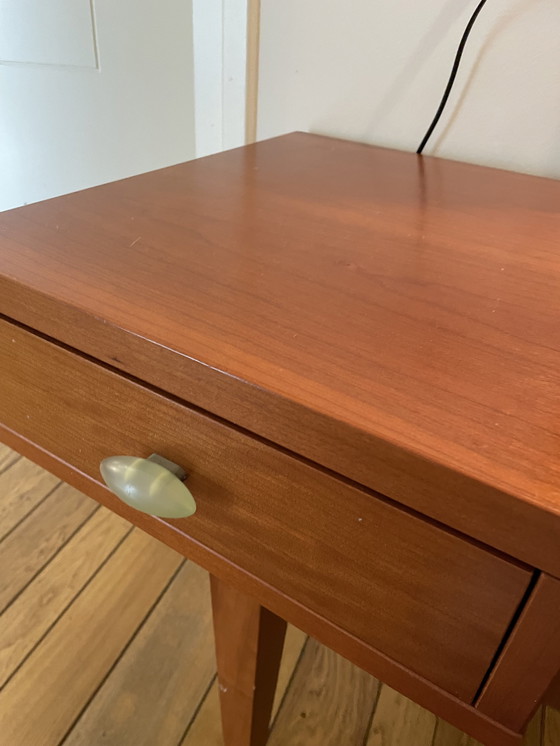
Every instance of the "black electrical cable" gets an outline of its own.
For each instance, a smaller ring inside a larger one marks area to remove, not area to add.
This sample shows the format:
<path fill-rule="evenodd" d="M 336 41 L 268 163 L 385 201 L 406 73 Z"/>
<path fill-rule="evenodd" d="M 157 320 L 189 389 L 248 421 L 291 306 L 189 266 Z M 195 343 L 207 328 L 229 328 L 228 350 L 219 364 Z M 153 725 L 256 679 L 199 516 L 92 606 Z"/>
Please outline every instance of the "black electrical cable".
<path fill-rule="evenodd" d="M 467 40 L 478 15 L 488 0 L 480 0 L 469 21 L 464 31 L 458 47 L 449 79 L 437 111 L 417 150 L 417 154 L 421 154 L 440 118 L 446 105 L 448 99 L 456 77 L 462 56 Z"/>

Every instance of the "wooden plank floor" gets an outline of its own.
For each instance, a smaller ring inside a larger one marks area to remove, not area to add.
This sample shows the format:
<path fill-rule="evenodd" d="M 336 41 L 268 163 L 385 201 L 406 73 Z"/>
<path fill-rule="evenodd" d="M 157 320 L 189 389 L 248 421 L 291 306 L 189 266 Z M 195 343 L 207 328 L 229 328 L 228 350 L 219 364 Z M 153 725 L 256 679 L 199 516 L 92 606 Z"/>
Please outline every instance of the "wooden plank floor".
<path fill-rule="evenodd" d="M 14 746 L 222 746 L 210 611 L 209 584 L 205 572 L 0 444 L 0 745 Z M 476 742 L 390 689 L 292 627 L 289 631 L 276 699 L 270 746 L 476 746 Z M 560 742 L 560 714 L 550 709 L 533 720 L 526 746 L 557 746 Z"/>

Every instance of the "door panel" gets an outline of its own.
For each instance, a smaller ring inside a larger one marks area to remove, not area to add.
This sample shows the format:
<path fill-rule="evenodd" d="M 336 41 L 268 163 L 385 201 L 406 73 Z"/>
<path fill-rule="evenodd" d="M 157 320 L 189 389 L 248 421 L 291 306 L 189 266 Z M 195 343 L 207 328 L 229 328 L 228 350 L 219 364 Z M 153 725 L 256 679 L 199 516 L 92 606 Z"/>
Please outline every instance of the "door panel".
<path fill-rule="evenodd" d="M 0 210 L 10 208 L 188 160 L 195 156 L 192 5 L 191 0 L 96 0 L 93 15 L 88 0 L 0 0 L 0 62 L 3 66 L 0 81 Z"/>
<path fill-rule="evenodd" d="M 5 63 L 12 62 L 59 65 L 69 65 L 81 67 L 96 68 L 97 64 L 95 37 L 93 0 L 0 0 L 0 60 Z"/>

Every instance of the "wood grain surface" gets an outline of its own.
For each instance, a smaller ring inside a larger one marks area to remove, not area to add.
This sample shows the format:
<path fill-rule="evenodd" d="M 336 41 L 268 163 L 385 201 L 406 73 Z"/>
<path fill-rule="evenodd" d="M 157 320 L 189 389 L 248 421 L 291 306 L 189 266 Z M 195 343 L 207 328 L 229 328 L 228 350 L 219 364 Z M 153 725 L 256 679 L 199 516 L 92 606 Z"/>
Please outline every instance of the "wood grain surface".
<path fill-rule="evenodd" d="M 484 746 L 484 745 L 459 730 L 450 724 L 444 721 L 439 721 L 436 730 L 434 737 L 433 746 Z"/>
<path fill-rule="evenodd" d="M 560 575 L 560 475 L 558 422 L 560 283 L 560 184 L 553 181 L 308 135 L 295 134 L 11 211 L 0 216 L 0 311 L 289 448 L 553 574 Z"/>
<path fill-rule="evenodd" d="M 160 541 L 170 546 L 199 564 L 224 581 L 232 584 L 241 591 L 256 597 L 272 611 L 311 635 L 325 646 L 336 651 L 342 656 L 440 717 L 452 721 L 463 730 L 494 746 L 520 746 L 522 737 L 492 720 L 470 705 L 450 694 L 335 624 L 230 561 L 226 562 L 220 555 L 182 531 L 177 527 L 155 517 L 139 512 L 128 506 L 96 481 L 4 426 L 0 426 L 0 435 L 7 444 L 81 490 Z"/>
<path fill-rule="evenodd" d="M 65 655 L 69 645 L 72 649 L 75 642 L 69 642 L 75 631 L 77 635 L 83 635 L 83 629 L 81 625 L 75 627 L 71 618 L 74 603 L 83 595 L 88 595 L 88 570 L 95 575 L 102 572 L 107 562 L 107 552 L 112 555 L 110 536 L 112 524 L 126 528 L 126 523 L 113 514 L 100 509 L 35 579 L 0 618 L 0 622 L 13 609 L 18 606 L 22 626 L 32 635 L 35 622 L 39 628 L 44 621 L 37 612 L 44 601 L 48 611 L 59 611 L 45 640 L 51 639 Z M 152 643 L 163 657 L 161 665 L 165 667 L 168 659 L 172 668 L 182 664 L 176 657 L 176 646 L 159 646 L 160 634 L 148 646 L 135 643 L 155 617 L 157 609 L 169 609 L 175 602 L 169 597 L 176 594 L 176 585 L 172 582 L 166 588 L 157 601 L 152 611 L 147 607 L 138 633 L 134 624 L 129 628 L 130 644 L 126 643 L 124 653 L 115 667 L 112 655 L 106 655 L 99 647 L 112 648 L 114 640 L 111 634 L 99 635 L 96 649 L 105 667 L 101 689 L 96 676 L 91 677 L 75 694 L 74 707 L 65 707 L 60 716 L 66 723 L 66 727 L 52 728 L 53 707 L 33 709 L 33 716 L 37 719 L 35 732 L 44 731 L 47 739 L 41 746 L 63 746 L 56 734 L 71 729 L 75 719 L 75 707 L 86 715 L 89 708 L 95 708 L 97 696 L 104 697 L 108 691 L 112 691 L 116 699 L 123 688 L 134 691 L 137 698 L 137 707 L 149 712 L 151 706 L 150 683 L 146 670 L 154 667 L 150 660 Z M 207 746 L 223 746 L 220 736 L 219 723 L 219 710 L 216 687 L 212 685 L 207 696 L 203 696 L 193 721 L 185 724 L 187 732 L 182 746 L 198 746 L 203 743 Z M 50 665 L 50 656 L 43 656 L 41 664 L 37 666 L 35 655 L 40 651 L 43 641 L 40 636 L 34 653 L 25 657 L 17 671 L 21 683 L 29 673 L 35 688 L 51 681 L 53 685 L 66 700 L 68 694 L 65 676 L 53 675 Z M 372 703 L 372 710 L 385 700 L 388 705 L 384 710 L 383 722 L 385 726 L 383 732 L 388 739 L 397 738 L 406 730 L 411 721 L 409 713 L 414 710 L 414 705 L 409 709 L 405 700 L 394 692 L 387 698 L 379 697 L 378 701 Z M 506 737 L 506 733 L 488 723 L 469 721 L 467 714 L 475 715 L 476 711 L 463 705 L 460 711 L 447 700 L 448 717 L 454 716 L 456 722 L 464 721 L 484 744 L 502 744 L 510 746 L 521 744 L 521 738 Z M 298 660 L 304 638 L 296 629 L 289 628 L 280 679 L 280 689 L 275 707 L 284 701 L 285 688 L 291 686 L 291 673 Z M 524 746 L 556 746 L 555 733 L 556 720 L 548 713 L 547 718 L 552 729 L 549 734 L 544 727 L 544 720 L 535 718 L 524 742 Z M 172 730 L 166 730 L 166 720 L 160 720 L 161 732 L 171 735 L 171 740 L 163 740 L 155 735 L 155 731 L 144 730 L 145 740 L 137 732 L 134 743 L 153 746 L 154 737 L 160 746 L 178 746 Z M 126 598 L 130 594 L 126 586 L 136 587 L 137 579 L 133 572 L 112 574 L 110 579 L 121 588 L 114 591 Z M 205 615 L 209 612 L 202 597 L 195 603 L 196 589 L 196 576 L 191 577 L 189 613 Z M 89 722 L 92 740 L 102 742 L 105 722 L 92 718 Z M 89 611 L 92 618 L 102 613 L 103 619 L 94 621 L 109 631 L 115 618 L 92 606 Z M 319 697 L 314 696 L 307 700 L 309 705 L 314 702 L 319 710 L 311 715 L 311 721 L 321 718 L 321 708 L 329 703 L 329 696 Z M 325 681 L 325 688 L 336 687 L 335 679 L 338 666 L 329 666 L 329 675 Z M 440 741 L 437 746 L 457 746 L 457 733 L 451 729 L 449 742 Z M 349 640 L 343 646 L 341 641 L 341 646 L 345 653 L 356 659 Z M 426 701 L 418 680 L 413 697 Z M 135 684 L 138 672 L 146 669 L 143 685 L 139 686 Z M 435 695 L 431 700 L 436 710 L 443 711 Z M 92 490 L 102 496 L 106 493 L 91 482 Z M 5 713 L 2 703 L 8 701 L 0 699 L 0 721 Z M 322 628 L 316 625 L 314 629 L 324 638 L 324 623 Z M 93 528 L 94 521 L 104 515 L 106 519 Z M 281 721 L 290 727 L 290 718 L 284 717 Z M 0 648 L 7 639 L 4 633 L 0 639 Z M 298 702 L 295 698 L 292 704 L 296 715 Z M 258 594 L 272 600 L 272 595 L 263 592 Z M 401 709 L 405 715 L 404 722 L 400 726 Z M 353 690 L 341 694 L 352 698 Z M 153 532 L 153 522 L 144 526 Z M 395 719 L 391 723 L 388 715 L 392 711 Z M 193 667 L 192 671 L 204 672 L 200 667 Z M 83 573 L 79 570 L 82 563 L 86 566 Z M 87 587 L 81 589 L 80 577 Z M 22 721 L 23 728 L 28 729 L 27 721 Z M 56 628 L 63 630 L 62 634 L 55 634 Z M 123 504 L 116 500 L 113 508 Z M 69 553 L 65 559 L 63 555 L 68 547 Z M 331 646 L 334 642 L 332 638 L 326 640 Z M 22 448 L 21 452 L 30 454 L 29 450 Z M 68 589 L 64 582 L 65 578 L 69 581 Z M 21 741 L 15 733 L 16 744 Z M 342 706 L 338 711 L 342 713 L 346 710 Z M 118 746 L 126 746 L 127 739 Z M 119 544 L 119 538 L 115 534 L 114 539 Z M 118 605 L 115 614 L 121 614 Z M 283 738 L 280 731 L 276 738 Z M 111 699 L 107 694 L 106 703 Z M 72 577 L 76 569 L 76 579 Z M 168 616 L 165 612 L 160 618 Z M 244 582 L 249 579 L 244 575 Z"/>
<path fill-rule="evenodd" d="M 131 626 L 129 640 L 117 664 L 99 648 L 113 646 L 112 634 L 101 635 L 95 649 L 106 665 L 103 683 L 99 689 L 95 677 L 90 678 L 90 687 L 79 687 L 77 707 L 84 712 L 75 727 L 88 734 L 89 743 L 101 744 L 119 732 L 118 746 L 177 746 L 177 717 L 186 716 L 186 734 L 180 746 L 222 746 L 218 694 L 215 683 L 206 693 L 208 669 L 196 662 L 214 657 L 209 622 L 203 639 L 196 633 L 203 630 L 197 622 L 208 617 L 209 608 L 206 582 L 201 584 L 201 574 L 197 571 L 179 575 L 168 585 L 152 610 L 148 609 L 138 630 Z M 102 508 L 64 546 L 0 617 L 0 671 L 4 652 L 11 649 L 18 636 L 39 650 L 47 626 L 52 636 L 59 625 L 65 633 L 55 636 L 61 655 L 65 655 L 73 635 L 83 635 L 83 628 L 67 622 L 75 599 L 85 593 L 92 576 L 100 572 L 128 529 L 124 520 Z M 320 697 L 315 690 L 316 676 L 307 676 L 303 682 L 296 672 L 305 635 L 289 626 L 284 652 L 275 706 L 275 713 L 293 682 L 302 694 L 308 723 L 320 722 L 322 717 L 331 718 L 331 698 L 326 692 L 331 688 L 348 703 L 355 695 L 354 679 L 348 675 L 349 687 L 339 686 L 341 667 L 329 664 Z M 432 716 L 384 685 L 367 708 L 376 726 L 376 737 L 382 737 L 383 746 L 401 746 L 402 738 L 407 736 L 404 746 L 421 746 L 426 731 L 422 727 L 414 729 L 414 723 L 430 723 Z M 523 741 L 523 746 L 558 746 L 560 721 L 555 711 L 541 711 L 533 719 Z M 163 693 L 166 683 L 159 669 L 179 678 L 176 688 L 187 692 L 198 688 L 203 694 L 193 718 L 189 719 L 189 705 L 179 698 L 177 710 Z M 37 719 L 35 732 L 46 734 L 40 746 L 67 746 L 73 737 L 73 729 L 61 742 L 51 728 L 53 709 L 29 710 L 29 717 Z M 43 671 L 34 664 L 34 653 L 22 655 L 19 677 L 26 678 L 28 665 L 32 681 L 49 682 L 53 674 L 45 658 Z M 458 746 L 461 742 L 472 743 L 467 737 L 450 727 L 441 729 L 437 746 Z M 195 634 L 173 636 L 174 620 L 183 614 L 194 623 L 185 625 Z M 128 596 L 126 587 L 137 582 L 134 571 L 110 578 L 120 585 L 120 593 Z M 289 743 L 279 726 L 293 727 L 283 703 L 283 718 L 275 724 L 276 740 L 281 744 Z M 307 670 L 324 669 L 321 646 L 314 646 L 315 662 L 306 660 Z M 69 693 L 63 676 L 53 681 L 61 699 L 67 699 Z M 294 720 L 301 719 L 300 699 L 292 697 L 289 704 Z M 75 719 L 71 708 L 65 708 L 62 716 L 70 729 Z M 157 706 L 153 703 L 153 687 L 162 687 Z M 342 718 L 350 709 L 344 703 L 336 708 Z M 105 629 L 110 630 L 115 619 L 104 615 Z M 7 716 L 0 697 L 0 723 Z M 32 511 L 22 522 L 22 527 L 33 519 Z M 143 729 L 136 727 L 136 717 L 147 726 Z M 92 618 L 101 612 L 91 607 Z M 16 733 L 14 742 L 20 746 L 21 740 Z M 494 742 L 487 738 L 480 738 L 486 744 Z M 364 746 L 361 740 L 356 744 L 343 746 Z M 335 732 L 345 724 L 335 724 Z M 150 676 L 157 669 L 154 682 Z"/>
<path fill-rule="evenodd" d="M 523 742 L 523 746 L 541 746 L 546 731 L 545 728 L 546 713 L 545 708 L 539 709 L 530 722 L 525 732 Z"/>
<path fill-rule="evenodd" d="M 529 582 L 530 572 L 516 565 L 260 441 L 8 323 L 0 321 L 0 402 L 5 424 L 99 481 L 99 463 L 108 455 L 125 454 L 148 457 L 153 451 L 183 466 L 198 506 L 195 516 L 173 522 L 177 528 L 231 562 L 365 641 L 400 663 L 467 702 L 473 698 Z"/>
<path fill-rule="evenodd" d="M 432 746 L 485 746 L 485 745 L 467 735 L 445 721 L 438 721 L 437 723 Z M 544 713 L 539 713 L 530 723 L 523 738 L 522 746 L 556 746 L 556 741 L 548 743 L 548 735 L 545 734 L 544 726 Z M 402 746 L 416 746 L 415 742 L 412 740 Z M 554 727 L 549 732 L 554 734 Z"/>
<path fill-rule="evenodd" d="M 307 644 L 295 675 L 272 730 L 268 746 L 338 746 L 342 744 L 362 744 L 368 732 L 371 712 L 375 704 L 379 683 L 372 677 L 357 669 L 333 652 L 319 646 L 315 641 L 310 639 Z"/>
<path fill-rule="evenodd" d="M 125 744 L 178 744 L 186 728 L 193 718 L 214 674 L 215 666 L 212 635 L 211 612 L 207 573 L 188 561 L 181 569 L 167 590 L 164 597 L 146 620 L 126 651 L 87 709 L 64 742 L 65 746 L 91 746 L 98 741 L 99 723 L 103 723 L 103 746 L 121 746 Z M 203 741 L 198 746 L 208 746 Z"/>
<path fill-rule="evenodd" d="M 545 699 L 547 703 L 559 710 L 560 710 L 560 671 L 559 673 L 552 683 L 547 692 Z"/>
<path fill-rule="evenodd" d="M 545 732 L 543 746 L 556 746 L 560 741 L 560 712 L 556 710 L 548 708 L 545 717 Z"/>
<path fill-rule="evenodd" d="M 19 459 L 19 454 L 14 451 L 7 446 L 0 443 L 0 474 L 8 468 Z"/>
<path fill-rule="evenodd" d="M 216 653 L 217 675 L 221 707 L 221 716 L 224 746 L 265 746 L 268 740 L 269 728 L 287 625 L 285 621 L 260 605 L 256 599 L 239 592 L 233 587 L 211 575 L 212 612 Z"/>
<path fill-rule="evenodd" d="M 67 485 L 60 485 L 32 512 L 27 520 L 15 528 L 0 544 L 0 568 L 10 568 L 0 574 L 0 613 L 56 553 L 90 516 L 97 507 L 94 501 Z"/>
<path fill-rule="evenodd" d="M 34 652 L 26 667 L 15 674 L 0 693 L 0 712 L 11 714 L 2 720 L 2 738 L 9 744 L 52 744 L 62 740 L 73 720 L 78 718 L 87 696 L 101 684 L 108 668 L 116 660 L 149 609 L 156 601 L 180 563 L 182 558 L 171 550 L 137 531 L 129 536 L 75 602 L 61 624 L 57 625 Z M 134 582 L 122 583 L 129 574 Z"/>
<path fill-rule="evenodd" d="M 48 565 L 0 616 L 0 690 L 68 607 L 76 596 L 115 549 L 129 530 L 130 525 L 120 517 L 112 514 L 102 507 L 67 543 Z M 22 527 L 28 528 L 25 522 Z"/>
<path fill-rule="evenodd" d="M 218 683 L 215 679 L 197 713 L 196 717 L 188 729 L 180 746 L 224 746 L 222 729 Z M 273 706 L 271 715 L 274 720 L 291 680 L 294 670 L 298 664 L 306 638 L 305 634 L 296 628 L 289 626 L 287 630 Z"/>
<path fill-rule="evenodd" d="M 0 476 L 0 494 L 2 498 L 0 502 L 0 540 L 13 530 L 26 515 L 40 504 L 56 487 L 59 481 L 55 476 L 32 464 L 26 459 L 21 459 Z"/>
<path fill-rule="evenodd" d="M 541 575 L 503 651 L 486 684 L 476 705 L 480 711 L 501 722 L 513 730 L 522 730 L 530 719 L 552 685 L 560 669 L 560 580 Z"/>
<path fill-rule="evenodd" d="M 432 746 L 437 720 L 435 716 L 418 705 L 387 686 L 383 686 L 378 699 L 370 728 L 368 740 L 364 746 Z"/>

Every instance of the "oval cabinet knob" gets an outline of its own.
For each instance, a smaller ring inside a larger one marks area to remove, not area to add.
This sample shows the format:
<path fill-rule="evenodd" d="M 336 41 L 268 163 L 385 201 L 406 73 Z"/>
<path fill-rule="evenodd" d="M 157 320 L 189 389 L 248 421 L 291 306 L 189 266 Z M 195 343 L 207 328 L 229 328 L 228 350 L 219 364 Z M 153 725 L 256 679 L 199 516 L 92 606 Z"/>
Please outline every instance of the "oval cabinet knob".
<path fill-rule="evenodd" d="M 190 516 L 196 512 L 196 503 L 190 491 L 183 482 L 186 477 L 185 473 L 179 466 L 153 453 L 148 459 L 131 456 L 115 456 L 104 459 L 100 465 L 101 474 L 108 488 L 123 501 L 132 507 L 143 512 L 160 517 L 177 518 Z"/>

